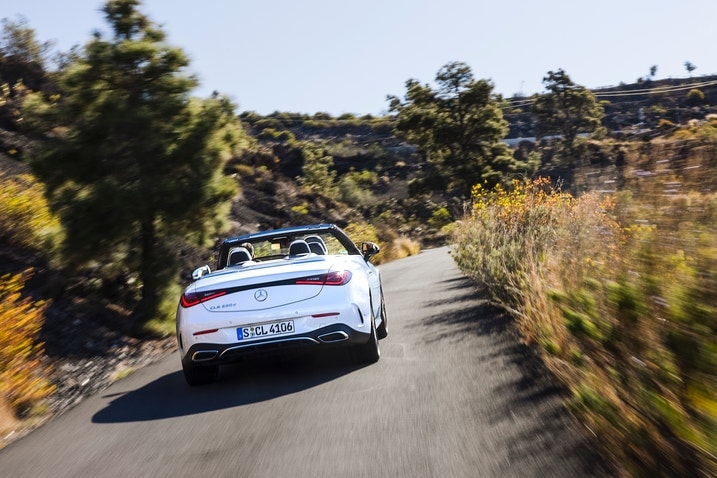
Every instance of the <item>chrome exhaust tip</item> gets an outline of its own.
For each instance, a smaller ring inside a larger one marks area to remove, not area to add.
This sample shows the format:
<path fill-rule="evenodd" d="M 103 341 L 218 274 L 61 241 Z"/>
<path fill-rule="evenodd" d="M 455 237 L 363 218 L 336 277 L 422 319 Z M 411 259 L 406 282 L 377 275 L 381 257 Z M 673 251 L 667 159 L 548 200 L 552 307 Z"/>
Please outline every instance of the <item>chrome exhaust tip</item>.
<path fill-rule="evenodd" d="M 349 338 L 347 334 L 341 331 L 336 331 L 338 332 L 333 332 L 318 336 L 319 340 L 325 343 L 329 343 L 340 342 L 347 340 Z"/>
<path fill-rule="evenodd" d="M 192 359 L 193 362 L 202 362 L 211 360 L 217 357 L 219 352 L 215 350 L 206 350 L 202 351 L 198 351 L 193 354 Z"/>

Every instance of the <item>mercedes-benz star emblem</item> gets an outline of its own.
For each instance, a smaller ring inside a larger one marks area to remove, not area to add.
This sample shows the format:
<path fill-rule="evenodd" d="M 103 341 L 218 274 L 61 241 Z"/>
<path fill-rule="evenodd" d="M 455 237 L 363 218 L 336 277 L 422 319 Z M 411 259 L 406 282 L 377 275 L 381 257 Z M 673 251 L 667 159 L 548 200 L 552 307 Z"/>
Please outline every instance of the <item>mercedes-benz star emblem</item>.
<path fill-rule="evenodd" d="M 268 293 L 267 291 L 263 289 L 259 289 L 254 293 L 254 297 L 257 301 L 261 302 L 265 301 L 268 297 Z"/>

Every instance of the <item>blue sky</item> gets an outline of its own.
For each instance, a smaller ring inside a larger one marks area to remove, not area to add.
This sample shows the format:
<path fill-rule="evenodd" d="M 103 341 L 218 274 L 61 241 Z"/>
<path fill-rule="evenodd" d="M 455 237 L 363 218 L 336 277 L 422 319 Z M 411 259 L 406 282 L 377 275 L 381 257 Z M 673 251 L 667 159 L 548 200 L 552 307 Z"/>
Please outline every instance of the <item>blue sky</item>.
<path fill-rule="evenodd" d="M 518 93 L 530 94 L 543 91 L 542 78 L 551 70 L 564 69 L 574 82 L 591 88 L 632 82 L 649 74 L 651 65 L 658 65 L 656 78 L 687 77 L 686 60 L 697 67 L 692 77 L 717 73 L 716 39 L 717 0 L 604 0 L 600 2 L 577 0 L 363 0 L 359 2 L 342 0 L 143 0 L 141 10 L 166 31 L 170 45 L 181 47 L 191 58 L 190 70 L 202 83 L 196 95 L 207 96 L 215 89 L 233 98 L 240 110 L 268 114 L 275 111 L 305 113 L 327 112 L 335 116 L 345 113 L 382 115 L 388 111 L 387 95 L 403 96 L 408 78 L 431 84 L 439 68 L 451 61 L 463 61 L 471 67 L 475 77 L 492 80 L 496 92 L 508 97 Z M 60 51 L 88 41 L 94 31 L 108 28 L 99 10 L 104 3 L 100 0 L 35 0 L 3 1 L 2 18 L 16 20 L 22 15 L 41 41 L 53 40 Z"/>

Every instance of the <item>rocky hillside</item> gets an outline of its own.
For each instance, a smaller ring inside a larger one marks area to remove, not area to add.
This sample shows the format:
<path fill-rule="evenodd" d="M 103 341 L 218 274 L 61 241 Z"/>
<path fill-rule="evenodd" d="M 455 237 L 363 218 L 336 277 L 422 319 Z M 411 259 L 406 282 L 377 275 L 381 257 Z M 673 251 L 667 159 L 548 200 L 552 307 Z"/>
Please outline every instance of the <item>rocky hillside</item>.
<path fill-rule="evenodd" d="M 612 135 L 656 128 L 661 120 L 667 120 L 676 124 L 685 123 L 692 119 L 704 120 L 707 115 L 717 113 L 717 74 L 695 78 L 650 80 L 597 89 L 592 91 L 604 105 L 605 113 L 603 124 Z M 535 119 L 530 112 L 530 97 L 514 97 L 509 100 L 510 105 L 521 105 L 505 111 L 505 117 L 510 123 L 509 138 L 529 138 L 535 136 Z M 701 94 L 689 93 L 698 90 Z"/>

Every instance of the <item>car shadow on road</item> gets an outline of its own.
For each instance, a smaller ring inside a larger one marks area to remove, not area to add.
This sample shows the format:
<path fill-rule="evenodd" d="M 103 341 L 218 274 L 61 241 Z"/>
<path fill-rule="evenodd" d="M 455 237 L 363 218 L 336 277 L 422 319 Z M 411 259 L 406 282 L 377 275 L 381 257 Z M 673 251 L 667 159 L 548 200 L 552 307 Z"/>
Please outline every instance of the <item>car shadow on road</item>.
<path fill-rule="evenodd" d="M 256 403 L 299 392 L 326 383 L 364 367 L 350 362 L 347 351 L 338 349 L 315 354 L 262 361 L 254 360 L 222 367 L 218 381 L 208 385 L 197 387 L 188 387 L 181 371 L 170 373 L 138 389 L 113 393 L 111 388 L 102 398 L 113 398 L 108 405 L 93 416 L 92 423 L 120 423 L 156 420 L 198 414 Z"/>

